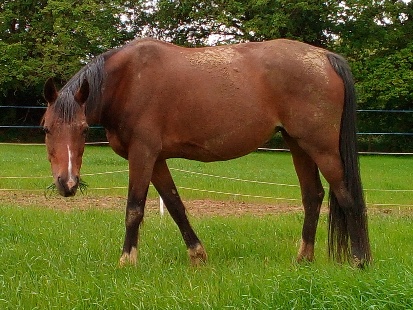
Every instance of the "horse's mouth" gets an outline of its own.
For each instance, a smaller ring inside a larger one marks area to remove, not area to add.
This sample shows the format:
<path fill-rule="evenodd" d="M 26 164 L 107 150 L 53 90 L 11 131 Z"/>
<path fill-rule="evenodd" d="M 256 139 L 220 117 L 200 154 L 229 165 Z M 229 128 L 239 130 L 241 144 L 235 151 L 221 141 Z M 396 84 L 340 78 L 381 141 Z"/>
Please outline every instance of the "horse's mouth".
<path fill-rule="evenodd" d="M 85 192 L 88 186 L 83 180 L 78 177 L 75 178 L 75 181 L 65 181 L 62 177 L 58 177 L 51 185 L 47 187 L 46 192 L 50 191 L 52 192 L 57 191 L 61 196 L 66 197 L 71 197 L 76 195 L 78 189 L 80 190 L 82 194 Z"/>
<path fill-rule="evenodd" d="M 72 177 L 68 179 L 59 176 L 55 182 L 57 188 L 60 195 L 64 197 L 70 197 L 75 195 L 79 184 L 79 177 Z"/>
<path fill-rule="evenodd" d="M 70 197 L 75 196 L 77 191 L 77 187 L 75 188 L 71 188 L 70 190 L 62 189 L 64 190 L 59 190 L 59 194 L 64 197 Z"/>

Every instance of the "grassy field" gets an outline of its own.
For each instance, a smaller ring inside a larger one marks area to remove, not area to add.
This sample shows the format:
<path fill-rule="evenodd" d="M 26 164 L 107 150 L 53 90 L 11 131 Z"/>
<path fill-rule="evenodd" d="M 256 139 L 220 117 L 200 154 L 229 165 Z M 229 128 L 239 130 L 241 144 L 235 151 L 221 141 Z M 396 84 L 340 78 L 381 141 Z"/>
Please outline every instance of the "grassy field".
<path fill-rule="evenodd" d="M 240 218 L 224 217 L 193 218 L 192 222 L 207 248 L 209 256 L 208 264 L 199 268 L 190 268 L 184 245 L 175 226 L 168 217 L 162 218 L 149 213 L 142 228 L 138 267 L 118 268 L 117 264 L 123 233 L 122 219 L 116 211 L 88 210 L 74 210 L 65 212 L 35 207 L 21 208 L 11 205 L 0 206 L 0 241 L 2 246 L 0 252 L 0 309 L 223 309 L 413 309 L 413 243 L 412 216 L 377 214 L 370 218 L 373 253 L 375 258 L 373 265 L 364 271 L 356 270 L 346 265 L 341 266 L 326 260 L 325 220 L 323 216 L 317 240 L 316 263 L 297 265 L 294 261 L 302 219 L 300 214 L 282 214 L 259 217 L 245 216 Z"/>
<path fill-rule="evenodd" d="M 326 215 L 321 218 L 317 238 L 315 263 L 298 265 L 294 261 L 298 246 L 303 217 L 301 213 L 292 213 L 257 216 L 224 216 L 192 217 L 191 222 L 208 251 L 209 263 L 197 269 L 190 267 L 182 239 L 175 225 L 168 216 L 161 218 L 154 212 L 148 212 L 141 230 L 138 266 L 123 268 L 117 266 L 124 234 L 123 213 L 113 209 L 88 208 L 58 209 L 44 208 L 35 204 L 23 207 L 11 200 L 0 203 L 0 309 L 261 309 L 413 309 L 413 238 L 411 206 L 413 202 L 412 186 L 413 162 L 411 157 L 363 156 L 361 160 L 362 175 L 368 203 L 381 205 L 370 215 L 369 224 L 374 263 L 365 271 L 356 270 L 347 265 L 338 265 L 328 260 L 326 253 Z M 170 160 L 174 177 L 184 199 L 211 199 L 254 202 L 299 204 L 300 195 L 298 187 L 250 183 L 188 173 L 181 170 L 240 179 L 295 185 L 297 181 L 289 154 L 255 153 L 241 159 L 224 163 L 205 164 L 181 160 Z M 44 189 L 51 181 L 49 165 L 47 161 L 44 146 L 0 146 L 0 189 L 5 196 L 31 191 L 36 195 L 43 195 Z M 127 177 L 127 168 L 127 162 L 116 156 L 107 147 L 87 147 L 82 173 L 89 184 L 88 196 L 122 196 L 126 195 Z M 199 189 L 233 194 L 201 192 Z M 238 196 L 233 193 L 260 197 Z M 150 196 L 156 197 L 152 189 Z M 103 172 L 115 173 L 96 175 Z"/>

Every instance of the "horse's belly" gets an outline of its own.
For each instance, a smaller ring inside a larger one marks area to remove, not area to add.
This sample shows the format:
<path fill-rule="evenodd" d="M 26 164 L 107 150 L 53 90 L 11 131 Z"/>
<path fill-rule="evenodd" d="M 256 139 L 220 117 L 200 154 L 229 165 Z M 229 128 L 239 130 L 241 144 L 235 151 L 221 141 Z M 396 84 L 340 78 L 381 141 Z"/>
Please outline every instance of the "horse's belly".
<path fill-rule="evenodd" d="M 253 127 L 238 129 L 231 131 L 224 131 L 221 133 L 216 133 L 209 135 L 195 137 L 181 142 L 177 149 L 179 153 L 177 157 L 181 157 L 189 159 L 207 162 L 214 161 L 228 160 L 246 155 L 254 151 L 265 143 L 272 135 L 274 131 L 274 126 L 267 126 L 264 128 L 253 128 Z"/>

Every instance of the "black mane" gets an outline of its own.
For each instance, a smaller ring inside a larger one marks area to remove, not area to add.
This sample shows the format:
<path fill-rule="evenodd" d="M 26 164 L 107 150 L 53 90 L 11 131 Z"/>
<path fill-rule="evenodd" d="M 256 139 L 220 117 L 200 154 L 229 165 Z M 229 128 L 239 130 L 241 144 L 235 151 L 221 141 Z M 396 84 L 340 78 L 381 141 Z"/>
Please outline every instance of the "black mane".
<path fill-rule="evenodd" d="M 104 67 L 105 61 L 104 54 L 98 56 L 86 65 L 72 77 L 60 91 L 54 106 L 55 111 L 64 122 L 72 122 L 75 112 L 78 107 L 78 103 L 74 99 L 74 95 L 79 89 L 85 78 L 89 83 L 89 95 L 86 104 L 86 114 L 89 111 L 94 109 L 100 100 L 103 82 L 105 77 Z"/>

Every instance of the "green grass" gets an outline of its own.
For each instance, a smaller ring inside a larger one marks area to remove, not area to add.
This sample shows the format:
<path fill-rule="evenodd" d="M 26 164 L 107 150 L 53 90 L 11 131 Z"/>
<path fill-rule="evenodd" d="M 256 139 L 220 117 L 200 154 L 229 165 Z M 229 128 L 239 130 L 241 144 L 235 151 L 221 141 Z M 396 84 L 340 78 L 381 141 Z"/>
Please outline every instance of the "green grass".
<path fill-rule="evenodd" d="M 20 207 L 11 202 L 5 203 L 0 202 L 0 309 L 278 309 L 413 309 L 413 231 L 411 227 L 413 216 L 410 212 L 372 213 L 369 219 L 371 242 L 374 262 L 366 271 L 356 270 L 347 265 L 338 265 L 328 260 L 326 253 L 326 216 L 322 215 L 317 236 L 316 261 L 312 264 L 297 265 L 294 260 L 297 251 L 303 218 L 302 214 L 284 214 L 261 216 L 191 218 L 191 222 L 206 247 L 209 257 L 208 264 L 199 268 L 191 268 L 182 239 L 176 226 L 168 216 L 161 218 L 154 212 L 148 212 L 141 230 L 138 263 L 137 267 L 121 268 L 117 266 L 124 234 L 123 212 L 115 209 L 55 210 L 42 208 L 38 206 Z M 195 175 L 173 170 L 174 177 L 184 199 L 229 199 L 237 201 L 279 203 L 278 197 L 300 200 L 299 188 L 259 184 Z M 254 153 L 243 158 L 223 163 L 206 164 L 176 159 L 169 161 L 169 167 L 228 177 L 277 183 L 298 184 L 289 153 Z M 33 191 L 41 195 L 51 180 L 44 146 L 20 146 L 0 145 L 0 189 L 7 193 Z M 365 189 L 398 190 L 412 190 L 413 161 L 411 157 L 379 156 L 361 156 L 362 177 Z M 82 172 L 88 174 L 127 170 L 127 162 L 116 155 L 107 147 L 86 147 Z M 126 189 L 113 187 L 127 187 L 127 172 L 84 176 L 90 187 L 87 195 L 126 196 Z M 368 203 L 404 205 L 412 205 L 412 192 L 387 192 L 366 190 Z M 268 197 L 272 199 L 229 195 L 190 190 L 182 187 Z M 281 201 L 294 204 L 299 201 Z M 156 197 L 152 188 L 150 195 Z"/>
<path fill-rule="evenodd" d="M 153 213 L 148 214 L 141 230 L 138 267 L 121 268 L 117 266 L 123 234 L 123 218 L 117 211 L 87 210 L 57 211 L 34 207 L 24 208 L 9 205 L 0 207 L 0 309 L 227 309 L 411 309 L 413 305 L 413 244 L 412 217 L 378 214 L 371 216 L 370 223 L 374 261 L 373 265 L 363 272 L 345 265 L 341 266 L 329 261 L 326 256 L 326 218 L 322 218 L 318 236 L 315 263 L 298 265 L 294 261 L 303 217 L 298 214 L 284 214 L 259 217 L 245 216 L 236 218 L 226 217 L 192 218 L 193 225 L 206 246 L 209 256 L 208 264 L 199 268 L 190 267 L 183 242 L 174 223 L 168 217 L 160 218 Z"/>
<path fill-rule="evenodd" d="M 286 153 L 268 153 L 260 152 L 227 162 L 203 163 L 179 159 L 170 159 L 168 163 L 183 199 L 202 199 L 229 200 L 253 202 L 277 203 L 279 202 L 299 205 L 301 198 L 297 180 L 290 154 Z M 412 206 L 413 202 L 412 182 L 413 168 L 413 157 L 381 156 L 361 156 L 361 170 L 366 199 L 368 204 Z M 22 146 L 0 145 L 1 158 L 0 165 L 2 172 L 0 176 L 0 189 L 37 190 L 41 193 L 51 183 L 50 170 L 44 146 Z M 98 147 L 88 146 L 85 152 L 82 171 L 84 180 L 89 183 L 89 195 L 125 195 L 128 181 L 127 162 L 118 156 L 108 147 Z M 187 170 L 193 172 L 240 179 L 292 185 L 284 186 L 237 181 L 194 174 L 183 172 L 175 169 Z M 19 179 L 3 179 L 7 176 L 23 176 L 29 178 Z M 125 171 L 116 173 L 93 175 L 94 173 Z M 149 195 L 155 197 L 155 191 L 151 189 Z M 326 189 L 328 188 L 327 183 L 323 180 Z M 232 193 L 238 195 L 229 195 L 224 193 Z M 399 190 L 389 192 L 386 190 Z"/>

